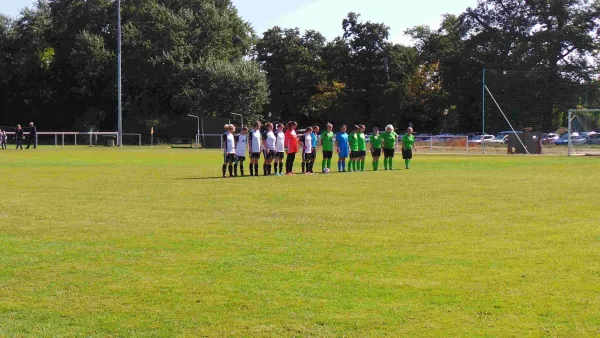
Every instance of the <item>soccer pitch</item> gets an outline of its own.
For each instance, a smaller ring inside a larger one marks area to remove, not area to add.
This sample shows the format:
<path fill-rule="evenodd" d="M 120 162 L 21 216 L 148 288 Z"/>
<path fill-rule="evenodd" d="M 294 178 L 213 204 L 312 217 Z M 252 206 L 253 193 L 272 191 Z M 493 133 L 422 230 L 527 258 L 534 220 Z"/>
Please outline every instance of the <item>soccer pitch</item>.
<path fill-rule="evenodd" d="M 0 336 L 507 336 L 592 336 L 600 333 L 600 158 L 472 156 L 415 156 L 411 170 L 284 177 L 219 178 L 222 153 L 215 151 L 156 149 L 107 149 L 82 147 L 66 149 L 43 148 L 33 151 L 0 150 Z M 395 158 L 395 167 L 401 168 L 401 158 Z M 320 157 L 314 170 L 320 169 Z"/>

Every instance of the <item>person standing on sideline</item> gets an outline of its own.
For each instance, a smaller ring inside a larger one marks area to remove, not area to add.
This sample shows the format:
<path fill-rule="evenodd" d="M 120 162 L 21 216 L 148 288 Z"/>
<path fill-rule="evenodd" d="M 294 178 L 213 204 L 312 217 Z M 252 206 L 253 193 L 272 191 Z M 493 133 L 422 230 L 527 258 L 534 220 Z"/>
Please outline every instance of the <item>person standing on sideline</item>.
<path fill-rule="evenodd" d="M 359 126 L 358 141 L 358 158 L 357 167 L 358 165 L 357 171 L 359 171 L 364 172 L 365 168 L 366 146 L 366 140 L 365 133 L 364 133 L 366 128 L 363 124 Z"/>
<path fill-rule="evenodd" d="M 244 176 L 244 161 L 246 160 L 245 155 L 246 150 L 247 146 L 248 136 L 248 127 L 243 127 L 240 134 L 237 135 L 236 144 L 236 160 L 234 166 L 234 176 L 238 176 L 238 166 L 239 164 L 240 172 L 241 176 Z"/>
<path fill-rule="evenodd" d="M 0 131 L 0 149 L 5 150 L 6 148 L 6 135 L 5 131 L 1 130 Z"/>
<path fill-rule="evenodd" d="M 272 163 L 275 158 L 277 154 L 276 149 L 276 137 L 273 131 L 273 124 L 270 122 L 266 123 L 267 131 L 263 137 L 263 150 L 265 158 L 265 161 L 263 165 L 264 176 L 270 176 L 272 172 Z"/>
<path fill-rule="evenodd" d="M 370 148 L 372 156 L 372 162 L 373 170 L 378 172 L 379 157 L 380 159 L 381 153 L 382 141 L 380 133 L 379 135 L 379 130 L 376 126 L 374 129 L 373 127 L 373 133 L 370 137 Z"/>
<path fill-rule="evenodd" d="M 276 176 L 283 176 L 283 160 L 285 156 L 285 134 L 283 131 L 284 127 L 282 123 L 277 123 L 276 127 L 276 131 L 274 132 L 276 139 L 275 146 L 276 152 L 276 156 L 274 160 L 274 171 Z"/>
<path fill-rule="evenodd" d="M 384 164 L 385 170 L 393 170 L 393 160 L 398 134 L 394 131 L 394 127 L 391 125 L 386 125 L 386 131 L 381 135 L 383 143 L 384 160 Z"/>
<path fill-rule="evenodd" d="M 24 137 L 24 133 L 22 128 L 21 125 L 17 125 L 16 132 L 15 130 L 16 149 L 17 151 L 20 147 L 21 151 L 23 149 L 22 144 L 23 139 Z"/>
<path fill-rule="evenodd" d="M 249 166 L 250 172 L 250 176 L 259 176 L 258 167 L 258 163 L 260 159 L 262 138 L 260 130 L 261 124 L 257 121 L 253 123 L 253 130 L 250 132 L 249 139 L 250 165 Z"/>
<path fill-rule="evenodd" d="M 412 152 L 413 148 L 416 152 L 417 150 L 415 144 L 415 138 L 413 134 L 413 128 L 409 127 L 408 129 L 407 127 L 406 133 L 402 138 L 402 155 L 405 162 L 405 165 L 406 169 L 410 169 L 410 163 L 412 159 Z"/>
<path fill-rule="evenodd" d="M 226 132 L 224 135 L 224 163 L 222 169 L 223 178 L 226 178 L 226 174 L 227 168 L 229 171 L 229 176 L 233 178 L 233 164 L 236 159 L 235 143 L 235 139 L 233 134 L 235 130 L 235 126 L 227 124 L 225 126 Z"/>
<path fill-rule="evenodd" d="M 325 172 L 325 168 L 331 170 L 331 161 L 333 153 L 334 140 L 333 125 L 329 122 L 326 127 L 327 130 L 322 133 L 320 142 L 321 142 L 323 154 L 322 172 Z"/>
<path fill-rule="evenodd" d="M 26 150 L 27 148 L 28 150 L 33 142 L 33 148 L 36 149 L 37 145 L 37 130 L 33 122 L 30 122 L 29 127 L 30 125 L 29 139 L 28 144 Z"/>
<path fill-rule="evenodd" d="M 352 172 L 358 171 L 357 163 L 359 151 L 358 138 L 359 126 L 355 125 L 354 124 L 352 131 L 353 132 L 348 135 L 348 141 L 350 148 L 350 154 L 349 171 Z"/>
<path fill-rule="evenodd" d="M 346 133 L 347 129 L 346 125 L 342 125 L 340 128 L 340 132 L 336 135 L 336 148 L 338 155 L 338 172 L 346 172 L 346 160 L 349 154 L 349 147 L 348 134 Z"/>
<path fill-rule="evenodd" d="M 296 132 L 297 123 L 293 121 L 290 121 L 287 126 L 288 128 L 285 135 L 285 147 L 287 155 L 286 162 L 286 175 L 294 175 L 293 171 L 293 167 L 295 159 L 295 156 L 298 151 L 298 140 Z"/>

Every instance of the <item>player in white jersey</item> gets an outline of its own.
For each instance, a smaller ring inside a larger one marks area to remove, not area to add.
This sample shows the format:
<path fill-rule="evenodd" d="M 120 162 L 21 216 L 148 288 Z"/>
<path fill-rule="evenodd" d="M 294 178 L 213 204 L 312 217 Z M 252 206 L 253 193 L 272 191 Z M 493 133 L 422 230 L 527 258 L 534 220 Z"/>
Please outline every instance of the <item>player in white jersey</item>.
<path fill-rule="evenodd" d="M 260 158 L 262 138 L 260 131 L 261 124 L 257 121 L 253 123 L 253 130 L 250 132 L 249 137 L 250 166 L 250 176 L 259 176 L 258 171 L 258 163 Z"/>
<path fill-rule="evenodd" d="M 269 122 L 266 125 L 267 131 L 263 135 L 263 152 L 265 159 L 263 166 L 264 176 L 270 176 L 272 172 L 272 163 L 275 158 L 277 154 L 276 149 L 276 137 L 273 130 L 273 124 Z"/>
<path fill-rule="evenodd" d="M 312 174 L 311 161 L 314 155 L 313 148 L 313 144 L 312 140 L 314 136 L 312 133 L 312 127 L 306 128 L 304 136 L 302 137 L 303 157 L 304 166 L 303 167 L 303 174 Z"/>
<path fill-rule="evenodd" d="M 225 125 L 225 129 L 228 131 L 224 135 L 224 163 L 222 167 L 223 178 L 227 177 L 226 176 L 226 171 L 228 166 L 230 177 L 233 177 L 233 164 L 235 161 L 236 156 L 235 155 L 235 139 L 233 133 L 236 128 L 232 125 Z"/>
<path fill-rule="evenodd" d="M 234 176 L 238 176 L 237 171 L 238 173 L 238 166 L 239 164 L 240 172 L 241 176 L 244 176 L 244 168 L 245 154 L 247 146 L 248 136 L 248 127 L 243 127 L 240 134 L 236 138 L 236 161 L 234 165 Z"/>
<path fill-rule="evenodd" d="M 285 134 L 283 130 L 284 126 L 280 122 L 276 126 L 276 130 L 274 133 L 276 138 L 275 145 L 276 155 L 274 161 L 274 166 L 275 170 L 274 171 L 276 176 L 283 176 L 283 161 L 285 154 Z"/>

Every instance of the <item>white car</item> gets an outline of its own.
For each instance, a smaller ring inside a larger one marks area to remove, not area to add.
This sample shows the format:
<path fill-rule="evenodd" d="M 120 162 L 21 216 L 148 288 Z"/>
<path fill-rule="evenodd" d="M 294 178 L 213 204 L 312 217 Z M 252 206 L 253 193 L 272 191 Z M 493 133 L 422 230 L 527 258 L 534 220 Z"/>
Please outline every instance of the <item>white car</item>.
<path fill-rule="evenodd" d="M 549 133 L 543 140 L 544 143 L 552 143 L 557 140 L 560 139 L 560 135 L 553 133 Z"/>
<path fill-rule="evenodd" d="M 507 142 L 508 138 L 508 135 L 500 134 L 493 137 L 495 138 L 489 141 L 485 141 L 487 142 L 499 144 L 503 144 Z"/>
<path fill-rule="evenodd" d="M 469 141 L 469 143 L 488 143 L 495 139 L 495 136 L 485 134 L 487 135 L 476 135 L 472 137 Z"/>

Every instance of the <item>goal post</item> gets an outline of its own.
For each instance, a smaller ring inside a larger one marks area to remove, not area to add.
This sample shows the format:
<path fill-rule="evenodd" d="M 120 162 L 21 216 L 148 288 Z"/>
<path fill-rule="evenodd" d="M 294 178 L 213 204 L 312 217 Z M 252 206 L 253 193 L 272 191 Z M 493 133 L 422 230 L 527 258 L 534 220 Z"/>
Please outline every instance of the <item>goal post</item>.
<path fill-rule="evenodd" d="M 564 138 L 566 138 L 567 147 L 569 156 L 577 155 L 600 156 L 600 108 L 589 109 L 581 108 L 576 109 L 568 109 L 568 133 L 563 138 L 563 143 L 565 143 Z"/>

